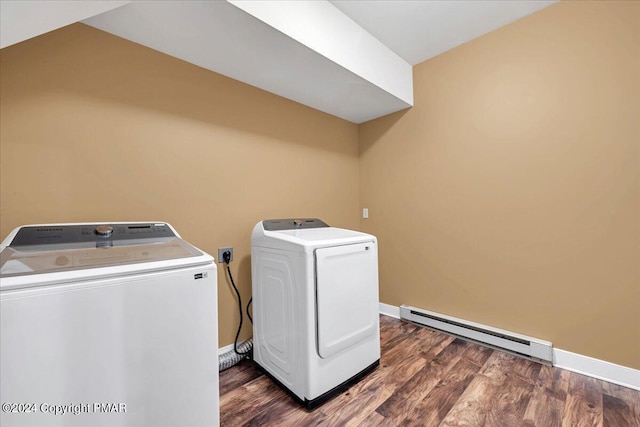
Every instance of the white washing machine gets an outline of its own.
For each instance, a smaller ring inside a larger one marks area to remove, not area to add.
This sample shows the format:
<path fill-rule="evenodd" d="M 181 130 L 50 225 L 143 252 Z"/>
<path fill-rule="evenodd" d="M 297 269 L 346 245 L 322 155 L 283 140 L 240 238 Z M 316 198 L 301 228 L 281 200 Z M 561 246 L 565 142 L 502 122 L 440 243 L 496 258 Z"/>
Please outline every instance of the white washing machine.
<path fill-rule="evenodd" d="M 308 408 L 314 408 L 359 379 L 378 366 L 380 357 L 377 240 L 373 235 L 332 227 L 318 219 L 289 219 L 265 220 L 255 225 L 252 235 L 252 269 L 254 361 L 275 380 Z"/>
<path fill-rule="evenodd" d="M 17 228 L 0 244 L 0 392 L 2 404 L 1 426 L 215 426 L 219 425 L 217 337 L 217 274 L 213 258 L 184 241 L 168 223 L 147 223 L 73 224 L 36 225 Z"/>

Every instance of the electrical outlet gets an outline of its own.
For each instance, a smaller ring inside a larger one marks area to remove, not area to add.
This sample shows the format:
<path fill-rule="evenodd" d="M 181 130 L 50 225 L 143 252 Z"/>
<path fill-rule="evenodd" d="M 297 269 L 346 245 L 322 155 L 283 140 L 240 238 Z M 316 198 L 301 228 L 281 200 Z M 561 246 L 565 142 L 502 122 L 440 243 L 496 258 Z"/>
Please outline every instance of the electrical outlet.
<path fill-rule="evenodd" d="M 363 208 L 362 213 L 362 218 L 364 219 L 368 219 L 369 217 L 369 212 L 368 208 Z"/>
<path fill-rule="evenodd" d="M 228 251 L 230 252 L 230 262 L 233 261 L 233 247 L 226 247 L 224 248 L 219 248 L 218 251 L 218 263 L 223 263 L 224 261 L 224 259 L 223 254 Z"/>

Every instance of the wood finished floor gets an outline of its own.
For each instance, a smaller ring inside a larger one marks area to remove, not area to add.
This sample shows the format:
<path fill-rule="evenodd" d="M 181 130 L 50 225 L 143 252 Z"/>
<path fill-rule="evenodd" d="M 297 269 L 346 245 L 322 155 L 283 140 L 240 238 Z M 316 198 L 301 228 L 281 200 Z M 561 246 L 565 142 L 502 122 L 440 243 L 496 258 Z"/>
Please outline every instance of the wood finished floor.
<path fill-rule="evenodd" d="M 220 373 L 220 404 L 221 426 L 477 426 L 538 426 L 542 427 L 567 426 L 640 427 L 640 392 L 571 372 L 535 363 L 386 316 L 380 316 L 382 354 L 380 366 L 357 384 L 313 411 L 307 411 L 258 370 L 249 360 Z"/>

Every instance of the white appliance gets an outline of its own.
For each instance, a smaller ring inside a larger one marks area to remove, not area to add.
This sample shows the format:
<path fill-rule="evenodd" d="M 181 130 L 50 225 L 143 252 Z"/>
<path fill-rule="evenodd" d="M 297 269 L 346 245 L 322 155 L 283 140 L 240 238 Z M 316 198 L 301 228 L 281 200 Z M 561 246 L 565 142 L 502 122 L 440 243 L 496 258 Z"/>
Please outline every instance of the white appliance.
<path fill-rule="evenodd" d="M 25 226 L 15 229 L 0 245 L 0 398 L 2 405 L 1 426 L 215 426 L 219 424 L 217 338 L 217 275 L 213 258 L 184 241 L 168 223 L 65 224 Z"/>
<path fill-rule="evenodd" d="M 308 408 L 314 408 L 359 379 L 378 366 L 380 357 L 377 240 L 373 235 L 332 227 L 318 219 L 294 219 L 266 220 L 255 225 L 252 235 L 252 269 L 254 361 L 275 380 Z"/>

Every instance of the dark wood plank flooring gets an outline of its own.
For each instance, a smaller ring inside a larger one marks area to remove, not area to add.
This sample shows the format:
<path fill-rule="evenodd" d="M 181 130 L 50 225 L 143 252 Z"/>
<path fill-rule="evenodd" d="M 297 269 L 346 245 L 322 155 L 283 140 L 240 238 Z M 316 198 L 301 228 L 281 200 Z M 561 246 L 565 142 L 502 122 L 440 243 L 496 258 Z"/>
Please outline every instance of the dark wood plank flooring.
<path fill-rule="evenodd" d="M 512 426 L 541 427 L 564 426 L 640 427 L 640 392 L 571 372 L 539 364 L 389 317 L 380 316 L 382 357 L 379 368 L 344 392 L 313 411 L 308 412 L 258 370 L 251 361 L 246 361 L 220 374 L 220 409 L 222 426 L 483 426 L 507 427 Z"/>

